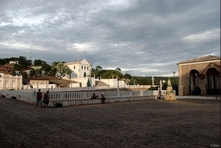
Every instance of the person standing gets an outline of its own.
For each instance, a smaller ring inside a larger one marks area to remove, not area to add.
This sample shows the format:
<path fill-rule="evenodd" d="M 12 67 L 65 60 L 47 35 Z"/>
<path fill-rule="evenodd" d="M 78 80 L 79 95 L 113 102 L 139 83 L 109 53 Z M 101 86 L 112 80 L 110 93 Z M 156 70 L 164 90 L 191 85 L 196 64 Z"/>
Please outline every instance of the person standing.
<path fill-rule="evenodd" d="M 36 102 L 36 106 L 34 107 L 37 107 L 40 103 L 40 107 L 42 107 L 42 93 L 40 88 L 38 92 L 37 91 L 37 95 L 36 100 L 37 98 Z"/>
<path fill-rule="evenodd" d="M 44 95 L 43 104 L 44 102 L 44 107 L 47 106 L 48 108 L 49 100 L 49 91 L 47 91 Z"/>
<path fill-rule="evenodd" d="M 160 101 L 162 98 L 162 96 L 161 91 L 159 91 L 158 98 Z"/>
<path fill-rule="evenodd" d="M 106 104 L 105 103 L 106 97 L 105 99 L 104 93 L 101 93 L 101 98 L 102 104 Z"/>

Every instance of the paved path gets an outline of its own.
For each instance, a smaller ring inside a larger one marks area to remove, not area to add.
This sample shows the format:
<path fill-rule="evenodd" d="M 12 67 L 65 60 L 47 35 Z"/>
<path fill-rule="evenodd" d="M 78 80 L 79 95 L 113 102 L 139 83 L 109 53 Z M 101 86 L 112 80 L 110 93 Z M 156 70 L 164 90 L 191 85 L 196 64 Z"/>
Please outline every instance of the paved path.
<path fill-rule="evenodd" d="M 0 98 L 0 148 L 19 148 L 23 147 L 28 148 L 36 148 L 40 147 L 45 148 L 71 148 L 77 147 L 81 148 L 93 147 L 99 148 L 103 147 L 107 148 L 117 147 L 121 148 L 168 147 L 202 147 L 216 146 L 220 143 L 220 101 L 214 100 L 180 100 L 172 102 L 151 100 L 144 101 L 91 105 L 66 107 L 62 108 L 36 108 L 32 105 L 12 99 Z"/>

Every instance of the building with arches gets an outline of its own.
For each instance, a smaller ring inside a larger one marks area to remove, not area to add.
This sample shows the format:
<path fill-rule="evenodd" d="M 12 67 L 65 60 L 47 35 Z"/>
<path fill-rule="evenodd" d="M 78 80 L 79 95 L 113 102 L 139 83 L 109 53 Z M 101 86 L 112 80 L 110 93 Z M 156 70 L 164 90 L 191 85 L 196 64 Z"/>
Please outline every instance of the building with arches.
<path fill-rule="evenodd" d="M 220 95 L 221 81 L 221 72 L 220 61 L 220 57 L 209 55 L 190 60 L 184 61 L 177 64 L 178 65 L 179 79 L 179 96 L 190 95 Z"/>

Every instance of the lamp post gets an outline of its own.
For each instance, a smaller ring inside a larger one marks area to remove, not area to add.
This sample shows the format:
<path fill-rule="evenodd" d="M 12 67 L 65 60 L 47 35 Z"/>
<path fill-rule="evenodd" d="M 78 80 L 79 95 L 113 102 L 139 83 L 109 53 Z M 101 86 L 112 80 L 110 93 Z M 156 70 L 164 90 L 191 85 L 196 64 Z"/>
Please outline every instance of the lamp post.
<path fill-rule="evenodd" d="M 160 92 L 162 89 L 162 83 L 165 83 L 165 80 L 160 80 Z"/>

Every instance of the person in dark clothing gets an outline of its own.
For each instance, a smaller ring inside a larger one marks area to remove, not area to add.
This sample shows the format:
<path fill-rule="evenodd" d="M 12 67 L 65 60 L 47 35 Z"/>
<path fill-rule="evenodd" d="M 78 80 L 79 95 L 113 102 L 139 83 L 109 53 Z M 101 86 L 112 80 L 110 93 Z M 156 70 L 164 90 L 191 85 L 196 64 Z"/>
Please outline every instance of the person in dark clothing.
<path fill-rule="evenodd" d="M 105 101 L 106 99 L 103 93 L 102 92 L 101 97 L 102 104 L 105 104 Z"/>
<path fill-rule="evenodd" d="M 92 99 L 97 99 L 97 97 L 94 92 L 91 98 Z"/>
<path fill-rule="evenodd" d="M 162 96 L 161 91 L 159 91 L 158 98 L 160 100 Z"/>
<path fill-rule="evenodd" d="M 42 106 L 42 93 L 40 88 L 38 92 L 37 91 L 36 103 L 35 107 L 39 106 L 38 105 L 39 103 L 41 108 Z"/>
<path fill-rule="evenodd" d="M 44 95 L 43 104 L 44 102 L 44 107 L 47 106 L 48 106 L 49 102 L 49 91 L 47 91 Z"/>

